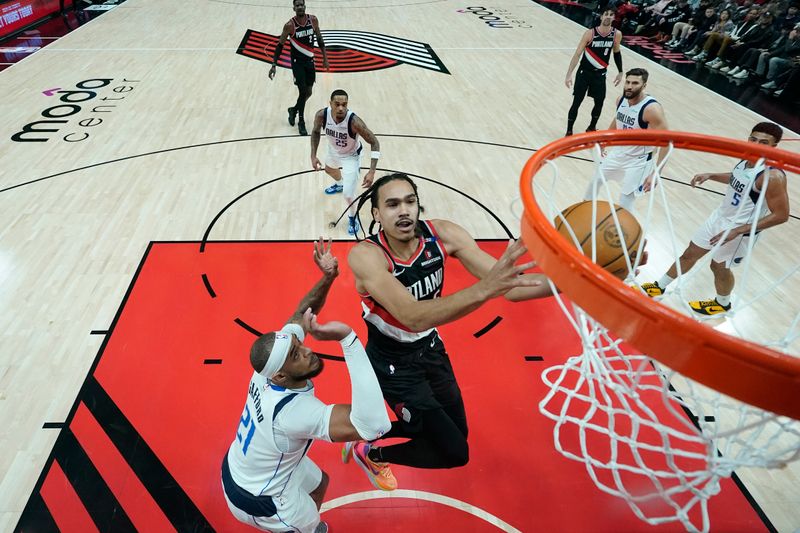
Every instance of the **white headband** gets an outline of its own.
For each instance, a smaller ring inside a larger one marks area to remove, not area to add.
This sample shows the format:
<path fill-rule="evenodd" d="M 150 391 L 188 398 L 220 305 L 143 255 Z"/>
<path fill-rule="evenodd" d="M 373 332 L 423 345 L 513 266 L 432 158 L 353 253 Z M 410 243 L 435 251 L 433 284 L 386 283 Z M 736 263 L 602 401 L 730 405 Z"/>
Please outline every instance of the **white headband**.
<path fill-rule="evenodd" d="M 304 333 L 303 329 L 299 324 L 291 323 L 286 325 L 279 331 L 275 332 L 275 340 L 269 356 L 265 366 L 260 373 L 264 378 L 271 379 L 283 367 L 291 347 L 292 341 L 292 335 L 297 336 L 302 343 L 304 339 Z"/>

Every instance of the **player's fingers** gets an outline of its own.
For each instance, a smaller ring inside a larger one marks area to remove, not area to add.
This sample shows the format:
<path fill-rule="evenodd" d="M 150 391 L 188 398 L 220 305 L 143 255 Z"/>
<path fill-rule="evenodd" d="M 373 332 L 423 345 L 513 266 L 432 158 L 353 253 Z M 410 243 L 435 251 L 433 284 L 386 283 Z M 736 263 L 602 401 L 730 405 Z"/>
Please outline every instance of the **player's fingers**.
<path fill-rule="evenodd" d="M 525 263 L 517 265 L 516 265 L 515 269 L 517 273 L 522 273 L 526 271 L 527 270 L 534 268 L 535 264 L 536 264 L 535 261 L 530 261 Z"/>

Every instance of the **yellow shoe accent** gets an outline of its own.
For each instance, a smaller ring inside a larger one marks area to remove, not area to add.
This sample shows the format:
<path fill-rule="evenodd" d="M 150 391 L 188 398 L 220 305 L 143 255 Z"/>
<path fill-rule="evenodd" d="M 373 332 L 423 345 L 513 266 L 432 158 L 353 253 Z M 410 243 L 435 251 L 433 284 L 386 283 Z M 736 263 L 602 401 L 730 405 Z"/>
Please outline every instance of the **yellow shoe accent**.
<path fill-rule="evenodd" d="M 659 286 L 657 282 L 650 283 L 645 283 L 639 286 L 649 297 L 655 297 L 660 296 L 664 294 L 664 290 Z"/>
<path fill-rule="evenodd" d="M 689 304 L 693 311 L 705 315 L 715 315 L 727 312 L 731 307 L 730 303 L 726 306 L 719 304 L 716 299 L 711 300 L 699 301 L 690 301 Z"/>

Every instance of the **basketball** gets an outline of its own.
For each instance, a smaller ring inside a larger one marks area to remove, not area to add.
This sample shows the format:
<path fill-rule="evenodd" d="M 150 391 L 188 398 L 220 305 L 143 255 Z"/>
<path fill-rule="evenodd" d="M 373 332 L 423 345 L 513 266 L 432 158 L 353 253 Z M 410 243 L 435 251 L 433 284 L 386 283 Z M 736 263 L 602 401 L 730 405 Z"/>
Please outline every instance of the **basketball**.
<path fill-rule="evenodd" d="M 592 257 L 593 229 L 596 237 L 596 264 L 620 279 L 624 279 L 628 273 L 623 244 L 625 243 L 631 262 L 635 260 L 642 234 L 641 228 L 635 217 L 628 210 L 613 204 L 624 239 L 620 238 L 619 232 L 611 211 L 612 204 L 604 201 L 597 201 L 596 223 L 593 227 L 593 201 L 584 201 L 572 205 L 562 211 L 561 215 L 554 220 L 556 230 L 566 239 L 573 244 L 577 241 L 586 257 Z M 570 233 L 570 227 L 575 237 Z"/>

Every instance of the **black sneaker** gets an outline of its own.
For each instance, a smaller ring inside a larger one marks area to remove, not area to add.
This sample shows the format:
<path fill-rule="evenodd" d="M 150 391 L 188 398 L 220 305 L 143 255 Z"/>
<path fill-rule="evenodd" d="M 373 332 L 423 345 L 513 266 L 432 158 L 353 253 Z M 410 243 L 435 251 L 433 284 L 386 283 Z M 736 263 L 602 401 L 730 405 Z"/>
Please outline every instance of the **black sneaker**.
<path fill-rule="evenodd" d="M 290 126 L 294 126 L 295 124 L 295 119 L 297 114 L 297 110 L 293 107 L 289 107 L 287 110 L 288 114 L 288 122 Z"/>
<path fill-rule="evenodd" d="M 298 130 L 300 135 L 303 136 L 307 136 L 308 134 L 306 127 L 305 122 L 301 120 L 301 121 L 298 122 Z"/>

